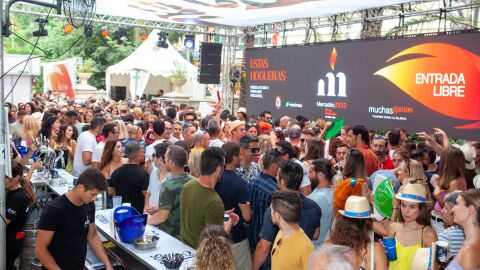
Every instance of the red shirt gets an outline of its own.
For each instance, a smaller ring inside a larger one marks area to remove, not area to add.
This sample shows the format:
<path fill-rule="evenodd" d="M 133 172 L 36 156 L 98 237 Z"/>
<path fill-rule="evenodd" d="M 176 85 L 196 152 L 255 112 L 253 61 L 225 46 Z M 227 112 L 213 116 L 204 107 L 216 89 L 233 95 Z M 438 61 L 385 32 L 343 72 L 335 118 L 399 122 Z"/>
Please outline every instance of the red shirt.
<path fill-rule="evenodd" d="M 390 157 L 388 155 L 385 160 L 381 163 L 380 162 L 379 169 L 382 169 L 387 170 L 394 169 L 394 164 Z"/>

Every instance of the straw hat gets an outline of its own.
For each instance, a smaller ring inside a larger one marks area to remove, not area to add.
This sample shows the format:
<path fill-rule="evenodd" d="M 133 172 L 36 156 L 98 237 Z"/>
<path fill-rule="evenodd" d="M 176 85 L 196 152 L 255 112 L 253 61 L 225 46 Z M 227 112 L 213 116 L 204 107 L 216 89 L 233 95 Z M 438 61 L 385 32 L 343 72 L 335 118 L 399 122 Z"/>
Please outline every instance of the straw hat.
<path fill-rule="evenodd" d="M 369 203 L 366 197 L 358 196 L 354 196 L 354 195 L 347 198 L 345 205 L 345 210 L 338 210 L 339 213 L 344 216 L 349 218 L 364 219 L 370 218 L 374 218 L 374 215 L 372 211 Z"/>
<path fill-rule="evenodd" d="M 240 120 L 236 120 L 230 123 L 229 131 L 230 133 L 237 128 L 242 125 L 245 125 L 245 122 Z"/>
<path fill-rule="evenodd" d="M 435 257 L 436 247 L 435 243 L 432 243 L 432 244 L 431 248 L 418 248 L 413 257 L 412 264 L 412 270 L 426 270 L 435 269 L 436 263 Z"/>
<path fill-rule="evenodd" d="M 420 184 L 412 184 L 408 183 L 404 188 L 402 192 L 395 195 L 396 198 L 400 200 L 417 203 L 425 203 L 426 201 L 426 190 L 424 186 Z"/>

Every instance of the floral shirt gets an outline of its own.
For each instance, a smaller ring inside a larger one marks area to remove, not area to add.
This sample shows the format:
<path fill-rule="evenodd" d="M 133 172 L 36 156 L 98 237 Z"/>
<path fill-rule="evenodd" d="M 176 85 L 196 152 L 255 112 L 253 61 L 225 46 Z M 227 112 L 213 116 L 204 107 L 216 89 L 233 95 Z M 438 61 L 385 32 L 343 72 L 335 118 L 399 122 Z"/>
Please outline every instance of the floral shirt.
<path fill-rule="evenodd" d="M 262 172 L 260 167 L 256 163 L 252 162 L 249 167 L 250 168 L 247 168 L 242 165 L 240 165 L 240 167 L 236 169 L 236 173 L 246 181 L 248 182 L 255 177 L 259 176 L 261 172 Z"/>

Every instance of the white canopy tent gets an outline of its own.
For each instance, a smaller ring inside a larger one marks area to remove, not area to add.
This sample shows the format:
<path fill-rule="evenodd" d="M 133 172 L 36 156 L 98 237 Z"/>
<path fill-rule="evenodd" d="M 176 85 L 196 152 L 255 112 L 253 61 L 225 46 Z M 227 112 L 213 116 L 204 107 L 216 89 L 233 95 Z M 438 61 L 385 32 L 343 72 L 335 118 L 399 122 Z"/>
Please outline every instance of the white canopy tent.
<path fill-rule="evenodd" d="M 172 86 L 168 76 L 171 75 L 175 65 L 179 65 L 185 69 L 188 77 L 187 82 L 183 87 L 183 92 L 194 98 L 200 99 L 204 98 L 205 86 L 201 85 L 197 82 L 197 76 L 198 72 L 196 67 L 180 55 L 167 40 L 168 48 L 161 48 L 156 45 L 159 30 L 155 30 L 150 33 L 148 38 L 130 55 L 120 62 L 107 68 L 106 73 L 106 84 L 107 96 L 110 97 L 111 86 L 125 86 L 127 89 L 127 97 L 146 94 L 152 95 L 156 95 L 159 89 L 163 89 L 166 93 L 172 91 Z"/>

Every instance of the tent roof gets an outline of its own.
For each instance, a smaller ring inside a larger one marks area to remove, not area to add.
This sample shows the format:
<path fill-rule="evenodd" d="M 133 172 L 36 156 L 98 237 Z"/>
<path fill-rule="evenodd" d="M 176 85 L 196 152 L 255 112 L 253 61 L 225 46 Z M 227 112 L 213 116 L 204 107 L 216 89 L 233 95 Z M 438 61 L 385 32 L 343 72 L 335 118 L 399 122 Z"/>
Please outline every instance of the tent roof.
<path fill-rule="evenodd" d="M 142 19 L 190 24 L 222 25 L 231 26 L 251 26 L 266 23 L 271 23 L 294 19 L 326 16 L 372 8 L 381 7 L 416 1 L 408 0 L 121 0 L 102 0 L 97 2 L 97 14 L 126 17 L 136 19 Z"/>
<path fill-rule="evenodd" d="M 190 78 L 197 78 L 197 68 L 179 54 L 168 41 L 169 47 L 167 48 L 160 48 L 155 45 L 158 40 L 158 34 L 159 30 L 153 30 L 145 41 L 131 54 L 128 57 L 116 64 L 107 68 L 107 74 L 128 74 L 135 69 L 144 70 L 150 73 L 154 76 L 160 75 L 166 77 L 170 76 L 176 62 L 187 70 L 187 76 Z"/>

